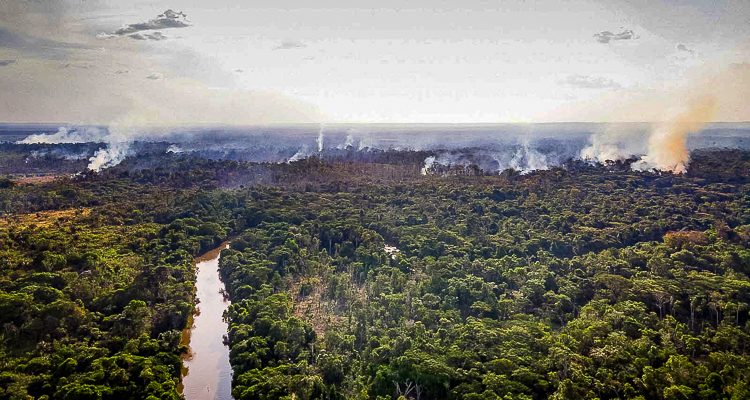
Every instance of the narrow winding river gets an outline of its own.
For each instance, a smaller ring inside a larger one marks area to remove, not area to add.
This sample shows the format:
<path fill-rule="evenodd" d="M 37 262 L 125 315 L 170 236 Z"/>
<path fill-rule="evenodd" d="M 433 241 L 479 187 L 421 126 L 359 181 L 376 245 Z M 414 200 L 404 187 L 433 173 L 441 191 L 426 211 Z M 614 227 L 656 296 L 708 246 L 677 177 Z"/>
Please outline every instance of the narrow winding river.
<path fill-rule="evenodd" d="M 195 316 L 189 334 L 190 354 L 184 359 L 183 392 L 186 400 L 232 400 L 231 391 L 232 372 L 229 361 L 229 349 L 224 343 L 224 337 L 227 332 L 227 326 L 222 317 L 223 313 L 231 303 L 223 297 L 224 285 L 219 276 L 218 265 L 221 251 L 229 246 L 224 244 L 218 248 L 212 250 L 196 260 L 197 274 L 196 288 L 198 301 L 198 312 Z"/>

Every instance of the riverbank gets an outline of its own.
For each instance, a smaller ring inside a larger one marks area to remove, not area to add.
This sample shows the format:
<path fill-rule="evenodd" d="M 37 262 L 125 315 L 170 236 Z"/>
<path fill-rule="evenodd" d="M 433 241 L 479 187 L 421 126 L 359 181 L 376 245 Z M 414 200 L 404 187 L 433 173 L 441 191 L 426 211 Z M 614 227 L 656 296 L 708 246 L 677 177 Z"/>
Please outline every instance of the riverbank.
<path fill-rule="evenodd" d="M 210 399 L 231 400 L 231 367 L 229 363 L 229 350 L 223 341 L 227 331 L 227 326 L 223 319 L 223 314 L 230 303 L 225 296 L 224 285 L 219 276 L 218 263 L 222 250 L 228 248 L 228 242 L 223 242 L 220 246 L 195 258 L 196 272 L 195 296 L 196 302 L 194 312 L 189 318 L 187 327 L 182 333 L 180 344 L 188 349 L 183 355 L 182 378 L 178 390 L 187 400 Z"/>

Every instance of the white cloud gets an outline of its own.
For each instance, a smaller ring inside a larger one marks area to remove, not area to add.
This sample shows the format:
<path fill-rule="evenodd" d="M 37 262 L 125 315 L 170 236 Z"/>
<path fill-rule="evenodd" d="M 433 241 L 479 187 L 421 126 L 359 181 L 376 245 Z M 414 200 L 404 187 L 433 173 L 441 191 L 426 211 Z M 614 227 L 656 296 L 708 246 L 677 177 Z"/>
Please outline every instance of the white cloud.
<path fill-rule="evenodd" d="M 113 32 L 114 35 L 118 35 L 120 36 L 127 35 L 142 31 L 154 30 L 170 28 L 183 28 L 191 25 L 187 22 L 186 15 L 182 12 L 176 12 L 170 9 L 169 9 L 155 18 L 145 22 L 130 24 Z"/>

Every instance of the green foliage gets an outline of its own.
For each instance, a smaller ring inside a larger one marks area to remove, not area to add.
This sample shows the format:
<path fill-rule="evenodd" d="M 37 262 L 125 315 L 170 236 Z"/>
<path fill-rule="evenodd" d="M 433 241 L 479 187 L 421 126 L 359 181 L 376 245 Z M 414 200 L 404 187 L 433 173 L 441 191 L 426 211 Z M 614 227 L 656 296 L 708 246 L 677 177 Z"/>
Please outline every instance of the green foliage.
<path fill-rule="evenodd" d="M 213 247 L 227 236 L 229 223 L 225 216 L 230 210 L 220 205 L 224 198 L 221 193 L 200 194 L 171 192 L 157 187 L 137 188 L 108 183 L 125 192 L 114 195 L 128 197 L 128 201 L 106 202 L 92 209 L 64 209 L 31 214 L 15 214 L 0 222 L 0 358 L 0 398 L 97 399 L 180 399 L 177 389 L 181 367 L 180 333 L 193 310 L 195 273 L 192 256 Z M 38 191 L 40 187 L 18 187 L 13 190 L 29 193 Z M 73 192 L 84 184 L 65 183 Z M 177 197 L 187 201 L 174 207 Z M 142 210 L 134 214 L 123 213 L 123 210 Z M 107 192 L 111 187 L 104 186 L 97 189 Z M 82 201 L 74 196 L 69 201 Z"/>
<path fill-rule="evenodd" d="M 523 175 L 441 177 L 409 175 L 413 165 L 371 165 L 371 171 L 354 163 L 331 163 L 315 160 L 276 166 L 168 158 L 168 165 L 139 166 L 155 160 L 135 160 L 103 173 L 38 185 L 4 185 L 0 195 L 0 398 L 95 399 L 177 399 L 181 362 L 180 334 L 195 306 L 193 257 L 231 238 L 231 249 L 223 250 L 219 269 L 233 303 L 226 314 L 235 399 L 559 399 L 588 398 L 741 399 L 750 396 L 750 188 L 746 154 L 725 157 L 697 154 L 688 175 L 674 176 L 577 165 Z M 218 189 L 229 182 L 251 182 L 257 174 L 263 184 L 237 190 Z"/>
<path fill-rule="evenodd" d="M 441 179 L 407 186 L 391 185 L 343 193 L 252 190 L 253 203 L 244 213 L 265 214 L 234 240 L 232 249 L 224 251 L 219 267 L 234 304 L 227 313 L 235 398 L 423 398 L 469 399 L 504 398 L 686 398 L 742 398 L 750 375 L 748 248 L 747 184 L 715 186 L 687 177 L 664 178 L 628 173 L 550 171 L 519 178 Z M 700 190 L 722 191 L 708 202 L 692 194 Z M 320 386 L 305 386 L 300 382 L 320 382 Z"/>

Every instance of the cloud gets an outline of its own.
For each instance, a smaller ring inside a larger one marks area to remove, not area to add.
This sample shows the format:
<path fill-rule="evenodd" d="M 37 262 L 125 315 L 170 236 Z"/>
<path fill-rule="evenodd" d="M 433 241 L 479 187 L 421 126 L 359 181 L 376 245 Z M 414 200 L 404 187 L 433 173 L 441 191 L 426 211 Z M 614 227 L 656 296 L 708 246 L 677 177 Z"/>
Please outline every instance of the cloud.
<path fill-rule="evenodd" d="M 134 33 L 127 36 L 135 40 L 150 40 L 159 41 L 167 39 L 168 37 L 164 35 L 160 32 L 158 31 L 154 31 L 156 32 L 140 34 L 142 33 Z"/>
<path fill-rule="evenodd" d="M 695 51 L 689 48 L 685 45 L 681 43 L 676 46 L 677 51 L 688 53 L 691 55 L 695 55 Z"/>
<path fill-rule="evenodd" d="M 186 14 L 169 9 L 159 15 L 154 19 L 145 22 L 130 24 L 125 27 L 116 30 L 110 34 L 101 35 L 100 37 L 123 36 L 129 36 L 132 38 L 139 40 L 144 40 L 146 39 L 137 39 L 131 35 L 143 31 L 155 30 L 171 28 L 182 28 L 191 26 L 187 23 Z M 162 40 L 160 39 L 151 39 L 154 40 Z"/>
<path fill-rule="evenodd" d="M 112 34 L 121 24 L 103 25 L 123 16 L 122 8 L 116 7 L 107 19 L 88 22 L 80 18 L 87 15 L 103 15 L 103 1 L 53 1 L 54 5 L 72 3 L 70 13 L 62 11 L 51 16 L 38 4 L 52 0 L 0 1 L 0 60 L 15 59 L 17 63 L 0 70 L 0 93 L 14 93 L 13 99 L 0 95 L 0 121 L 16 122 L 57 121 L 79 124 L 111 125 L 116 122 L 122 125 L 133 119 L 133 125 L 155 125 L 218 124 L 245 125 L 317 122 L 324 119 L 318 108 L 307 102 L 278 93 L 235 88 L 234 81 L 238 76 L 224 69 L 211 57 L 197 51 L 175 46 L 133 46 L 140 43 L 164 44 L 170 42 L 138 42 L 127 35 L 134 34 L 154 34 L 156 29 L 120 35 Z M 94 34 L 104 32 L 121 40 L 99 40 Z M 19 68 L 23 64 L 22 76 L 5 73 Z M 151 18 L 124 20 L 123 28 L 131 22 L 141 22 Z M 148 26 L 182 25 L 194 22 L 152 24 Z M 177 37 L 172 31 L 163 30 L 170 40 Z M 29 13 L 27 5 L 40 8 L 39 12 Z M 74 68 L 80 65 L 91 65 L 89 70 Z M 165 17 L 185 17 L 167 12 Z M 72 64 L 67 70 L 61 67 L 68 63 Z"/>
<path fill-rule="evenodd" d="M 73 49 L 91 49 L 91 47 L 77 43 L 72 43 L 39 37 L 14 31 L 0 27 L 0 48 L 7 48 L 21 51 L 34 56 L 50 59 L 62 59 Z"/>
<path fill-rule="evenodd" d="M 10 65 L 16 63 L 16 60 L 12 59 L 8 59 L 4 60 L 0 60 L 0 67 L 2 67 Z"/>
<path fill-rule="evenodd" d="M 571 75 L 561 82 L 564 84 L 579 88 L 588 89 L 617 89 L 622 86 L 618 83 L 608 78 L 602 77 L 597 77 L 585 75 Z"/>
<path fill-rule="evenodd" d="M 9 122 L 58 121 L 81 125 L 99 125 L 126 124 L 133 119 L 132 126 L 151 125 L 173 126 L 198 124 L 229 125 L 252 125 L 319 122 L 325 118 L 313 104 L 283 94 L 265 91 L 235 89 L 210 85 L 198 80 L 184 77 L 173 71 L 159 70 L 160 66 L 148 58 L 132 60 L 127 53 L 114 54 L 114 59 L 96 69 L 82 70 L 78 73 L 60 73 L 59 64 L 23 59 L 24 71 L 36 79 L 17 79 L 12 75 L 0 73 L 0 93 L 14 93 L 12 101 L 0 95 L 0 120 Z M 115 71 L 130 71 L 118 75 Z M 150 74 L 159 79 L 149 79 Z M 143 134 L 150 134 L 150 129 Z"/>
<path fill-rule="evenodd" d="M 628 29 L 618 33 L 613 33 L 609 31 L 604 31 L 597 33 L 593 35 L 599 43 L 609 43 L 610 41 L 629 40 L 639 38 L 635 34 L 633 30 Z"/>
<path fill-rule="evenodd" d="M 300 41 L 294 40 L 286 40 L 282 42 L 277 46 L 273 48 L 275 49 L 273 50 L 285 50 L 298 49 L 307 47 L 307 45 Z"/>

